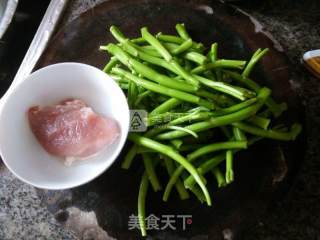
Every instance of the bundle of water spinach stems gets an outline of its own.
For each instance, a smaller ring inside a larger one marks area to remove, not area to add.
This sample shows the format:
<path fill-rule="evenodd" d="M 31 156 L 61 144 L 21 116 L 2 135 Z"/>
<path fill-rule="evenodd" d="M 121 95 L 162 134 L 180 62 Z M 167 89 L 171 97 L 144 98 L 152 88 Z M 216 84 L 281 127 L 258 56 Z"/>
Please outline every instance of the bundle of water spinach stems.
<path fill-rule="evenodd" d="M 220 59 L 218 52 L 218 43 L 213 43 L 207 51 L 203 44 L 193 40 L 183 24 L 176 24 L 177 35 L 169 35 L 161 33 L 154 35 L 145 27 L 141 28 L 141 37 L 130 39 L 126 36 L 115 26 L 111 26 L 110 32 L 119 43 L 110 43 L 99 48 L 112 56 L 103 70 L 107 73 L 116 81 L 126 94 L 130 109 L 145 109 L 149 113 L 146 121 L 148 128 L 146 132 L 129 134 L 128 138 L 132 143 L 122 163 L 122 169 L 129 169 L 135 159 L 139 159 L 144 166 L 144 170 L 141 180 L 138 197 L 138 217 L 142 236 L 146 236 L 145 208 L 147 192 L 150 184 L 154 192 L 163 190 L 163 201 L 167 201 L 174 188 L 182 200 L 188 199 L 191 192 L 201 202 L 211 206 L 212 202 L 207 186 L 207 177 L 211 175 L 216 178 L 217 187 L 223 187 L 234 181 L 233 162 L 237 152 L 248 148 L 256 142 L 264 138 L 286 141 L 294 140 L 301 131 L 301 125 L 295 122 L 290 128 L 275 120 L 287 109 L 286 103 L 277 103 L 271 96 L 271 90 L 265 86 L 261 86 L 250 78 L 250 73 L 259 60 L 267 53 L 269 49 L 257 49 L 249 61 L 240 60 Z M 168 174 L 168 181 L 166 185 L 160 182 L 157 173 L 162 166 Z"/>

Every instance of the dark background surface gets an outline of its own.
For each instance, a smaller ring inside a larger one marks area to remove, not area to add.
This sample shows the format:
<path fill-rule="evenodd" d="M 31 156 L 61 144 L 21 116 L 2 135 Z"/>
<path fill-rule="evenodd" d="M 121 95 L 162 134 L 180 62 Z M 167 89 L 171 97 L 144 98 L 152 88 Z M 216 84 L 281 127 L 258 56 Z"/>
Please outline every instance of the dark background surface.
<path fill-rule="evenodd" d="M 256 224 L 255 228 L 248 231 L 244 234 L 244 239 L 290 239 L 320 239 L 320 189 L 318 185 L 320 178 L 320 88 L 320 80 L 310 76 L 300 63 L 301 57 L 304 51 L 320 48 L 320 2 L 312 0 L 302 1 L 292 0 L 294 1 L 265 1 L 261 4 L 252 5 L 248 4 L 249 1 L 242 5 L 244 9 L 254 15 L 274 36 L 283 46 L 295 71 L 296 88 L 299 89 L 302 100 L 306 108 L 306 113 L 307 139 L 308 149 L 301 168 L 295 182 L 290 191 L 283 201 L 275 202 L 270 206 L 262 221 Z"/>
<path fill-rule="evenodd" d="M 320 189 L 318 185 L 320 181 L 320 154 L 319 149 L 320 139 L 319 135 L 320 131 L 320 80 L 311 77 L 300 64 L 300 58 L 304 51 L 314 48 L 320 48 L 320 2 L 312 0 L 302 1 L 292 0 L 294 1 L 246 1 L 234 3 L 251 14 L 261 22 L 267 31 L 271 32 L 284 48 L 295 70 L 294 77 L 295 86 L 300 93 L 306 109 L 307 140 L 308 148 L 302 167 L 289 193 L 282 201 L 274 202 L 261 220 L 252 228 L 243 234 L 242 239 L 298 239 L 320 239 Z M 33 188 L 22 183 L 11 175 L 0 162 L 0 239 L 73 239 L 72 235 L 59 228 L 52 217 L 41 204 Z M 0 45 L 0 90 L 2 95 L 9 85 L 13 78 L 31 41 L 48 1 L 31 1 L 21 0 L 13 22 Z"/>

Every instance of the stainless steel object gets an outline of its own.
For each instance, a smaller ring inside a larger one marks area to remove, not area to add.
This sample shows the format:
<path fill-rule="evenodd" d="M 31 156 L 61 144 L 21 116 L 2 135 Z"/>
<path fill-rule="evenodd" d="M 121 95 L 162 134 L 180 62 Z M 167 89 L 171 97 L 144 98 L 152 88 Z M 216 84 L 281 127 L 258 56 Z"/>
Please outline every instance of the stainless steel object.
<path fill-rule="evenodd" d="M 35 35 L 25 56 L 19 68 L 11 85 L 7 91 L 4 95 L 0 100 L 0 111 L 2 107 L 2 104 L 6 98 L 16 85 L 21 82 L 31 73 L 44 50 L 50 38 L 53 33 L 56 26 L 64 9 L 67 4 L 68 0 L 51 0 L 46 12 Z M 19 0 L 15 0 L 16 4 Z"/>
<path fill-rule="evenodd" d="M 51 0 L 46 12 L 36 33 L 34 37 L 19 69 L 14 79 L 10 88 L 14 87 L 17 84 L 25 79 L 32 71 L 44 50 L 50 38 L 53 33 L 56 26 L 64 9 L 67 4 L 68 0 Z"/>
<path fill-rule="evenodd" d="M 0 0 L 0 39 L 2 38 L 10 23 L 15 12 L 18 2 L 18 0 Z"/>

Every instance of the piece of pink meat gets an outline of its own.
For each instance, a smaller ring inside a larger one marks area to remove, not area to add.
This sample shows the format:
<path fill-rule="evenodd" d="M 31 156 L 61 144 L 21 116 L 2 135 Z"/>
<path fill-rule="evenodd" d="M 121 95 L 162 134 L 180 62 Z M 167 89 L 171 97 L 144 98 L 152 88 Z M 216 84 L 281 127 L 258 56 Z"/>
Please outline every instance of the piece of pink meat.
<path fill-rule="evenodd" d="M 85 158 L 97 153 L 107 146 L 113 143 L 120 133 L 120 130 L 117 122 L 110 118 L 100 116 L 97 114 L 81 100 L 73 99 L 65 100 L 54 106 L 49 106 L 41 108 L 38 106 L 31 107 L 28 112 L 29 123 L 32 131 L 40 143 L 48 153 L 61 157 Z"/>

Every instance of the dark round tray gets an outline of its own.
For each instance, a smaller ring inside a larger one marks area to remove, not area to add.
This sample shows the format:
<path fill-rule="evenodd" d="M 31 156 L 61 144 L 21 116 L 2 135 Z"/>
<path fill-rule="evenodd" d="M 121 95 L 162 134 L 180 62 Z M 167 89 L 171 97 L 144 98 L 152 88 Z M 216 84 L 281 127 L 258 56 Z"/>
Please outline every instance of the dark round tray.
<path fill-rule="evenodd" d="M 37 67 L 42 67 L 53 63 L 71 61 L 87 63 L 102 68 L 108 59 L 107 54 L 98 50 L 100 45 L 114 41 L 107 29 L 112 25 L 117 25 L 130 37 L 138 36 L 140 27 L 148 26 L 151 32 L 173 33 L 175 24 L 183 21 L 194 39 L 203 42 L 206 46 L 215 41 L 219 42 L 220 57 L 248 59 L 255 49 L 268 47 L 270 51 L 253 73 L 253 78 L 272 89 L 274 97 L 279 101 L 286 101 L 290 107 L 283 119 L 289 122 L 302 121 L 303 111 L 296 92 L 290 87 L 290 68 L 280 45 L 272 40 L 261 30 L 261 26 L 241 11 L 217 2 L 201 0 L 180 1 L 176 0 L 109 0 L 82 14 L 77 18 L 60 29 L 50 42 Z M 213 208 L 202 205 L 194 199 L 181 202 L 175 193 L 167 204 L 161 201 L 161 194 L 155 194 L 150 191 L 147 200 L 147 215 L 153 214 L 159 217 L 163 215 L 192 215 L 192 223 L 183 231 L 177 222 L 177 230 L 166 229 L 161 231 L 156 230 L 148 232 L 152 239 L 222 239 L 231 233 L 234 239 L 241 238 L 241 230 L 250 226 L 266 209 L 272 200 L 279 199 L 288 188 L 303 158 L 304 148 L 304 137 L 300 136 L 295 142 L 283 143 L 265 140 L 250 149 L 237 155 L 235 163 L 235 182 L 226 188 L 219 190 L 214 189 L 213 200 Z M 67 210 L 74 206 L 82 211 L 94 211 L 100 227 L 104 229 L 108 235 L 117 239 L 141 239 L 139 230 L 128 230 L 129 215 L 136 214 L 139 183 L 142 169 L 136 168 L 134 172 L 120 169 L 121 156 L 110 169 L 97 179 L 81 187 L 63 191 L 38 191 L 50 211 L 55 214 L 63 226 L 69 225 Z M 82 230 L 77 232 L 80 236 L 86 233 Z M 77 230 L 77 226 L 70 227 Z M 97 235 L 92 239 L 99 239 Z"/>

